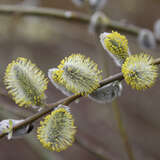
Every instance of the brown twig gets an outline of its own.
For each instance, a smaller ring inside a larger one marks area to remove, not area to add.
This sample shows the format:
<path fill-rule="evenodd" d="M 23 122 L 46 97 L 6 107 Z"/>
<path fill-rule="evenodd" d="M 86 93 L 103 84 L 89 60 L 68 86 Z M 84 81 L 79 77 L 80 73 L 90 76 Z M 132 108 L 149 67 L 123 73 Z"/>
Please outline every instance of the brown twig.
<path fill-rule="evenodd" d="M 87 14 L 71 11 L 59 9 L 51 8 L 33 7 L 28 7 L 16 5 L 0 5 L 0 14 L 13 15 L 16 13 L 18 13 L 24 15 L 41 16 L 55 18 L 66 20 L 78 21 L 80 22 L 89 24 L 90 22 L 91 16 Z M 117 30 L 131 34 L 137 36 L 141 28 L 136 26 L 123 23 L 118 21 L 112 20 L 110 20 L 109 23 L 104 24 L 107 28 L 113 30 Z"/>

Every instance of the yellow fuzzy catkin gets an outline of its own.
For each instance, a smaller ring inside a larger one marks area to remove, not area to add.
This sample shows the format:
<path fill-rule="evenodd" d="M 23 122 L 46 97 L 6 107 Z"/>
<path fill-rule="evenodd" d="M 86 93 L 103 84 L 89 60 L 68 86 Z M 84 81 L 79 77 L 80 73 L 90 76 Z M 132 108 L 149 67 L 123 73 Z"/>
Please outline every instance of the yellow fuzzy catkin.
<path fill-rule="evenodd" d="M 158 68 L 157 66 L 152 64 L 153 62 L 153 58 L 149 55 L 142 53 L 140 54 L 133 55 L 129 57 L 128 57 L 122 66 L 122 71 L 124 78 L 127 83 L 127 84 L 131 85 L 131 87 L 136 89 L 139 90 L 143 90 L 147 88 L 149 88 L 154 84 L 158 74 Z"/>
<path fill-rule="evenodd" d="M 65 87 L 69 92 L 76 94 L 87 95 L 92 92 L 97 88 L 99 87 L 99 83 L 102 78 L 101 73 L 101 72 L 98 68 L 97 64 L 93 62 L 90 58 L 86 58 L 84 55 L 78 54 L 72 54 L 71 56 L 67 57 L 64 58 L 58 66 L 58 70 L 53 71 L 52 76 L 52 80 L 53 78 L 54 82 L 60 85 Z"/>
<path fill-rule="evenodd" d="M 120 66 L 124 63 L 125 60 L 130 54 L 128 46 L 128 41 L 125 36 L 122 35 L 117 32 L 107 33 L 105 32 L 100 35 L 100 40 L 104 48 L 114 60 L 117 65 Z"/>
<path fill-rule="evenodd" d="M 7 66 L 4 78 L 4 82 L 6 86 L 6 87 L 9 91 L 9 94 L 11 94 L 15 102 L 20 106 L 36 105 L 38 106 L 42 105 L 43 102 L 45 98 L 45 96 L 44 92 L 47 88 L 48 81 L 45 77 L 43 72 L 34 64 L 32 64 L 30 60 L 28 60 L 25 58 L 19 57 Z"/>
<path fill-rule="evenodd" d="M 74 121 L 68 107 L 63 105 L 60 105 L 49 115 L 46 116 L 44 120 L 39 123 L 42 125 L 38 128 L 37 133 L 38 134 L 37 136 L 40 141 L 44 147 L 50 150 L 59 152 L 64 150 L 71 146 L 74 141 L 74 136 L 76 132 L 76 128 L 74 125 Z"/>

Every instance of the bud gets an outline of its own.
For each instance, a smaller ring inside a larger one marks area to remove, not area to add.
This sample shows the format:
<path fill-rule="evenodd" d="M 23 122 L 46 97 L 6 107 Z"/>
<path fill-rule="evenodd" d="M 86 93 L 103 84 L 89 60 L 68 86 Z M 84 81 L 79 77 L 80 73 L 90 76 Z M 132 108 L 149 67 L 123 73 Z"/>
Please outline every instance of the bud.
<path fill-rule="evenodd" d="M 150 30 L 146 29 L 142 29 L 139 33 L 138 37 L 138 41 L 141 47 L 144 48 L 148 49 L 152 49 L 156 47 L 156 42 L 155 38 L 153 34 Z"/>
<path fill-rule="evenodd" d="M 154 35 L 157 40 L 160 40 L 160 19 L 159 19 L 155 22 L 154 27 Z"/>
<path fill-rule="evenodd" d="M 113 82 L 108 84 L 104 86 L 97 89 L 88 96 L 91 99 L 99 103 L 107 103 L 111 102 L 117 97 L 121 95 L 122 90 L 122 86 L 120 82 L 119 81 L 115 81 Z"/>
<path fill-rule="evenodd" d="M 128 42 L 126 38 L 126 37 L 121 35 L 117 32 L 108 33 L 104 32 L 105 33 L 100 34 L 100 41 L 103 47 L 109 54 L 114 60 L 117 65 L 120 66 L 124 63 L 125 60 L 130 54 L 128 46 Z"/>
<path fill-rule="evenodd" d="M 97 33 L 104 29 L 104 26 L 105 28 L 107 24 L 109 24 L 110 19 L 109 21 L 108 16 L 107 18 L 103 12 L 100 12 L 98 11 L 94 13 L 91 17 L 89 27 L 89 32 L 93 33 Z"/>
<path fill-rule="evenodd" d="M 44 147 L 50 150 L 59 152 L 66 149 L 70 146 L 71 146 L 74 141 L 74 136 L 76 132 L 76 128 L 74 125 L 74 121 L 70 112 L 70 111 L 69 107 L 63 105 L 59 105 L 51 114 L 45 117 L 44 121 L 41 121 L 40 124 L 41 126 L 38 128 L 37 133 L 38 134 L 37 136 L 40 141 Z"/>
<path fill-rule="evenodd" d="M 52 71 L 52 75 L 49 78 L 54 80 L 51 82 L 55 82 L 59 86 L 57 87 L 62 86 L 62 88 L 60 89 L 64 90 L 63 87 L 65 87 L 68 92 L 71 93 L 79 94 L 83 95 L 87 95 L 92 92 L 97 88 L 99 87 L 99 83 L 102 78 L 101 76 L 101 72 L 98 68 L 97 64 L 90 60 L 90 58 L 86 58 L 86 57 L 80 54 L 72 54 L 71 56 L 67 57 L 61 61 L 60 65 L 58 65 L 58 70 Z"/>
<path fill-rule="evenodd" d="M 26 126 L 20 127 L 22 128 L 15 130 L 17 131 L 13 131 L 13 127 L 18 124 L 24 121 L 25 120 L 19 120 L 7 119 L 0 122 L 0 133 L 8 133 L 8 136 L 7 134 L 8 139 L 11 139 L 18 138 L 29 133 L 31 133 L 29 132 L 33 129 L 33 125 L 31 124 L 30 124 Z"/>
<path fill-rule="evenodd" d="M 128 57 L 122 66 L 122 72 L 125 80 L 127 84 L 131 85 L 131 87 L 136 89 L 139 90 L 143 90 L 147 88 L 149 88 L 154 84 L 157 77 L 158 67 L 155 65 L 153 65 L 153 59 L 150 55 L 144 54 L 136 54 L 138 55 L 133 55 Z"/>
<path fill-rule="evenodd" d="M 9 94 L 11 94 L 13 98 L 13 99 L 19 106 L 30 105 L 40 106 L 43 105 L 43 102 L 45 99 L 46 98 L 44 92 L 47 88 L 47 84 L 48 82 L 44 75 L 44 74 L 40 69 L 36 67 L 36 65 L 31 63 L 31 61 L 24 58 L 20 58 L 19 56 L 16 61 L 12 61 L 7 67 L 4 79 L 4 84 L 5 82 L 6 87 L 9 91 Z"/>

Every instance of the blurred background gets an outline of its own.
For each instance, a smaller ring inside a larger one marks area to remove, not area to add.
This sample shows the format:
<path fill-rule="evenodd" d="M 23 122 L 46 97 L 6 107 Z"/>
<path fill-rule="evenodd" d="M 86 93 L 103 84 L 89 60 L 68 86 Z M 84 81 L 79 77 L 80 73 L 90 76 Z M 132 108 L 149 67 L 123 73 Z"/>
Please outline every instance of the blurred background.
<path fill-rule="evenodd" d="M 96 34 L 88 32 L 88 25 L 77 21 L 76 22 L 53 18 L 30 16 L 23 16 L 19 14 L 7 15 L 0 14 L 0 74 L 1 78 L 0 85 L 4 89 L 3 78 L 6 66 L 14 59 L 18 57 L 25 57 L 29 59 L 43 70 L 47 74 L 49 68 L 55 67 L 59 64 L 60 60 L 72 53 L 81 53 L 89 57 L 99 64 L 99 68 L 103 70 L 104 78 L 110 75 L 120 72 L 120 69 L 116 66 L 111 58 L 104 51 Z M 8 141 L 4 138 L 0 140 L 0 160 L 16 160 L 18 159 L 29 160 L 99 160 L 103 157 L 96 156 L 92 151 L 96 151 L 104 155 L 107 160 L 127 160 L 128 158 L 123 142 L 118 129 L 113 108 L 114 103 L 109 103 L 104 105 L 94 102 L 86 98 L 81 98 L 79 104 L 73 103 L 70 105 L 78 130 L 76 137 L 83 145 L 75 143 L 65 151 L 59 153 L 47 151 L 36 138 L 36 127 L 32 133 L 22 138 Z M 120 111 L 125 128 L 136 160 L 160 160 L 160 114 L 159 97 L 160 81 L 159 77 L 157 83 L 150 89 L 140 92 L 133 90 L 123 82 L 123 89 L 122 96 L 116 99 L 116 103 Z M 156 20 L 160 18 L 160 0 L 108 0 L 102 11 L 110 18 L 114 20 L 136 25 L 143 28 L 153 29 L 153 25 Z M 13 5 L 17 4 L 27 6 L 37 6 L 77 11 L 91 14 L 87 5 L 77 6 L 70 0 L 0 0 L 0 5 L 3 4 Z M 17 115 L 21 114 L 21 118 L 30 115 L 31 110 L 19 108 L 15 105 L 13 101 L 6 97 L 0 95 L 0 120 L 11 118 L 18 118 Z M 125 34 L 129 41 L 129 47 L 132 53 L 146 52 L 156 57 L 160 57 L 160 46 L 153 50 L 145 50 L 140 47 L 135 36 Z M 49 82 L 47 93 L 47 103 L 54 102 L 60 99 L 66 97 Z M 36 121 L 36 126 L 39 125 Z"/>

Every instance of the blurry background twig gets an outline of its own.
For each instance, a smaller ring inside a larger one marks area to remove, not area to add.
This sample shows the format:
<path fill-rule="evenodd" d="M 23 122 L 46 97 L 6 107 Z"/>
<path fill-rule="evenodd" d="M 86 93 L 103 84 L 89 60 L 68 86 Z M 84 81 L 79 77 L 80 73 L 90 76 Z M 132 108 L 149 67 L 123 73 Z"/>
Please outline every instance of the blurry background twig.
<path fill-rule="evenodd" d="M 22 15 L 26 15 L 43 16 L 52 17 L 64 19 L 68 20 L 81 21 L 79 22 L 89 23 L 90 21 L 91 16 L 83 13 L 71 11 L 65 10 L 56 9 L 52 8 L 31 7 L 18 6 L 14 5 L 0 5 L 0 13 L 3 14 L 10 14 L 12 15 L 16 13 L 21 13 Z M 130 34 L 135 35 L 137 36 L 140 30 L 140 28 L 136 26 L 132 25 L 130 25 L 120 22 L 112 20 L 110 20 L 109 23 L 103 24 L 109 29 L 113 30 L 117 30 L 125 32 Z"/>

